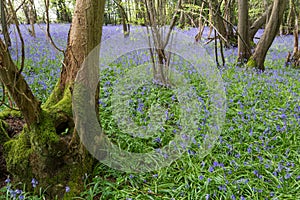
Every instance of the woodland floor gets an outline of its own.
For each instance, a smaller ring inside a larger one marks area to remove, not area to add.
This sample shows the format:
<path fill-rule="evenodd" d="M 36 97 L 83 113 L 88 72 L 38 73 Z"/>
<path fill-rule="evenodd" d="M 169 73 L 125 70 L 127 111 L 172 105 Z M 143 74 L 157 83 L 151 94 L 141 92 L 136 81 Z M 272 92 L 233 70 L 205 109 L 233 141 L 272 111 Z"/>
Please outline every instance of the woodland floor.
<path fill-rule="evenodd" d="M 9 126 L 7 130 L 9 137 L 11 138 L 15 136 L 21 132 L 25 123 L 26 122 L 22 119 L 18 117 L 14 117 L 10 116 L 8 118 L 4 120 Z M 4 146 L 0 145 L 0 188 L 4 186 L 5 185 L 5 181 L 7 177 L 9 174 L 6 169 L 6 163 L 3 154 L 3 147 Z"/>

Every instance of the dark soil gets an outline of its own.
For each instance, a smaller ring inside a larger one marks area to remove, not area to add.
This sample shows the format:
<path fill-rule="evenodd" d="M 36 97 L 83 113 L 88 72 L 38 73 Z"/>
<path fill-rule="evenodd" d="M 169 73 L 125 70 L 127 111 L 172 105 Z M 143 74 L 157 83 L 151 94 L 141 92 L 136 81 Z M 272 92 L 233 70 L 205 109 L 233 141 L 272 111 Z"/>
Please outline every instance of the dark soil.
<path fill-rule="evenodd" d="M 19 134 L 23 129 L 25 122 L 22 118 L 10 116 L 3 120 L 8 124 L 8 128 L 6 130 L 10 138 L 11 138 Z M 0 143 L 0 188 L 4 186 L 6 178 L 10 175 L 7 171 L 6 168 L 6 163 L 3 154 L 3 147 Z"/>

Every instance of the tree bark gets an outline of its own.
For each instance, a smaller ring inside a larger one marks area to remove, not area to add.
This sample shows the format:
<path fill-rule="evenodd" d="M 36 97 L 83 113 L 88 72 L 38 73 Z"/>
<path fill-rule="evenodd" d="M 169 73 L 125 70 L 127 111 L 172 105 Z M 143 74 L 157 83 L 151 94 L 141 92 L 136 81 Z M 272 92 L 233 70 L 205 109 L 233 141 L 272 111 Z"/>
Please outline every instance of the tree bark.
<path fill-rule="evenodd" d="M 211 0 L 213 1 L 209 1 L 209 3 L 213 13 L 212 15 L 212 19 L 214 23 L 214 25 L 217 29 L 218 33 L 222 35 L 223 37 L 227 39 L 227 33 L 223 18 L 222 19 L 221 14 L 222 16 L 219 4 L 220 3 L 216 0 Z"/>
<path fill-rule="evenodd" d="M 14 63 L 11 58 L 8 49 L 0 38 L 0 80 L 5 86 L 9 92 L 15 102 L 17 106 L 23 114 L 27 124 L 30 126 L 34 123 L 39 123 L 39 115 L 41 110 L 40 106 L 40 102 L 35 98 L 31 90 L 25 80 L 23 76 L 19 72 L 18 68 Z"/>
<path fill-rule="evenodd" d="M 286 26 L 287 26 L 284 30 L 284 34 L 292 34 L 293 32 L 295 21 L 296 15 L 296 11 L 295 4 L 294 0 L 289 0 L 289 12 L 287 18 L 287 22 Z"/>
<path fill-rule="evenodd" d="M 36 37 L 35 29 L 34 25 L 36 22 L 36 12 L 34 4 L 34 2 L 35 1 L 31 0 L 29 2 L 30 6 L 29 4 L 29 18 L 31 27 L 30 34 L 34 37 Z"/>
<path fill-rule="evenodd" d="M 254 53 L 248 62 L 248 66 L 255 67 L 259 69 L 260 70 L 264 71 L 265 67 L 264 68 L 264 63 L 267 52 L 272 44 L 275 37 L 279 30 L 286 4 L 288 3 L 287 0 L 275 0 L 273 4 L 272 12 L 268 23 L 265 29 L 264 33 L 262 37 L 259 41 Z"/>
<path fill-rule="evenodd" d="M 238 3 L 238 19 L 239 17 L 238 26 L 239 35 L 238 40 L 238 58 L 239 62 L 243 63 L 247 62 L 247 61 L 251 55 L 250 45 L 249 38 L 249 31 L 248 8 L 248 0 L 239 0 Z"/>
<path fill-rule="evenodd" d="M 222 16 L 222 13 L 220 8 L 221 6 L 220 2 L 217 0 L 211 0 L 213 1 L 209 1 L 209 6 L 213 14 L 212 13 L 212 18 L 213 24 L 216 28 L 219 36 L 220 35 L 221 35 L 224 41 L 224 45 L 227 47 L 234 46 L 236 46 L 236 39 L 235 35 L 230 35 L 233 34 L 233 31 L 228 29 L 227 31 L 227 27 L 230 27 L 230 25 L 227 26 L 226 21 Z"/>
<path fill-rule="evenodd" d="M 10 55 L 6 47 L 0 39 L 0 79 L 4 84 L 10 93 L 26 120 L 28 129 L 24 129 L 16 138 L 12 138 L 4 144 L 5 152 L 5 157 L 8 171 L 13 175 L 15 181 L 20 181 L 29 185 L 33 177 L 39 181 L 38 187 L 47 188 L 45 194 L 48 199 L 62 198 L 69 199 L 73 196 L 78 195 L 83 188 L 83 178 L 85 173 L 91 172 L 94 160 L 86 150 L 82 144 L 74 127 L 74 121 L 72 113 L 72 94 L 75 78 L 84 60 L 93 49 L 99 45 L 101 38 L 105 0 L 76 0 L 74 15 L 68 37 L 68 42 L 63 63 L 61 75 L 57 85 L 45 104 L 41 108 L 40 103 L 34 96 L 26 82 L 11 59 Z M 65 186 L 69 186 L 71 189 L 70 193 L 65 194 Z"/>
<path fill-rule="evenodd" d="M 85 0 L 76 1 L 76 5 L 72 22 L 68 37 L 68 44 L 63 63 L 60 81 L 60 90 L 63 91 L 65 90 L 66 86 L 72 86 L 78 71 L 80 68 L 83 61 L 90 51 L 99 45 L 102 31 L 102 27 L 103 21 L 102 16 L 100 19 L 98 12 L 102 15 L 104 12 L 104 8 L 101 1 L 101 3 L 95 3 L 96 0 L 88 0 L 85 4 L 83 1 Z M 86 9 L 90 10 L 87 17 L 86 15 Z"/>
<path fill-rule="evenodd" d="M 1 10 L 0 8 L 1 16 L 1 22 L 2 30 L 5 42 L 7 46 L 11 46 L 11 41 L 10 36 L 8 31 L 8 27 L 6 15 L 5 10 L 5 3 L 4 5 L 5 1 L 3 0 L 1 0 L 0 4 Z"/>

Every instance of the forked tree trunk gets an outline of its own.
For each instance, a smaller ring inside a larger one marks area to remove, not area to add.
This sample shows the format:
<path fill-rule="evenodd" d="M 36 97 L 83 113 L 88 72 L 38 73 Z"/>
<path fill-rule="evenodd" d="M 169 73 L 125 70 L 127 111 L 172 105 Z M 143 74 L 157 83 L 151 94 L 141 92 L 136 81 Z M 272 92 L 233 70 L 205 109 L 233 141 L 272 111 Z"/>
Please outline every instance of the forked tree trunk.
<path fill-rule="evenodd" d="M 262 37 L 259 41 L 254 53 L 247 63 L 248 66 L 257 68 L 260 70 L 264 71 L 265 67 L 264 68 L 264 63 L 267 52 L 268 51 L 276 36 L 279 30 L 286 4 L 288 3 L 287 0 L 274 0 L 272 11 L 270 18 L 264 32 Z"/>
<path fill-rule="evenodd" d="M 271 4 L 267 9 L 262 15 L 261 17 L 254 21 L 250 28 L 249 33 L 249 39 L 252 43 L 253 42 L 255 35 L 260 28 L 262 28 L 262 27 L 268 20 L 270 16 L 272 9 L 273 6 Z"/>
<path fill-rule="evenodd" d="M 84 60 L 87 56 L 100 42 L 101 37 L 105 0 L 77 0 L 73 19 L 68 37 L 68 42 L 62 69 L 61 76 L 53 92 L 45 104 L 41 108 L 40 103 L 33 95 L 29 87 L 24 79 L 11 59 L 10 55 L 2 41 L 0 39 L 0 79 L 8 90 L 22 113 L 30 130 L 25 128 L 16 139 L 11 139 L 4 144 L 5 152 L 5 157 L 8 171 L 14 176 L 14 181 L 21 181 L 29 185 L 32 178 L 39 180 L 39 186 L 46 190 L 44 195 L 48 195 L 47 199 L 55 199 L 55 197 L 68 199 L 72 196 L 77 195 L 83 188 L 83 178 L 85 173 L 89 173 L 92 169 L 94 159 L 90 156 L 81 143 L 77 134 L 74 128 L 74 123 L 72 113 L 72 95 L 74 80 Z M 70 186 L 71 191 L 65 195 L 65 187 Z"/>

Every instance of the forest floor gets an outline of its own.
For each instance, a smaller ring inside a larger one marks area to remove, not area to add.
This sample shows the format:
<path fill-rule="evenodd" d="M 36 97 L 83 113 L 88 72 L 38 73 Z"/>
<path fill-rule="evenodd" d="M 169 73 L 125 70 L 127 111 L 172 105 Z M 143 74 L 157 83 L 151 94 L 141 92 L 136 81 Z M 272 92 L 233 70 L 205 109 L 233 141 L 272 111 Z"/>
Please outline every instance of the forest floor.
<path fill-rule="evenodd" d="M 85 188 L 81 196 L 82 199 L 92 199 L 100 196 L 104 199 L 153 199 L 157 200 L 166 199 L 273 199 L 294 199 L 300 195 L 300 164 L 299 160 L 300 150 L 300 70 L 285 66 L 285 59 L 289 51 L 293 50 L 293 36 L 278 36 L 269 50 L 265 64 L 266 72 L 259 73 L 236 66 L 237 48 L 225 49 L 226 66 L 220 72 L 226 88 L 227 102 L 226 118 L 221 134 L 211 152 L 204 157 L 200 157 L 197 150 L 210 124 L 206 123 L 206 112 L 202 113 L 197 133 L 196 144 L 186 151 L 181 158 L 175 161 L 169 166 L 153 172 L 138 174 L 132 174 L 119 171 L 100 163 L 86 181 Z M 181 128 L 177 122 L 180 116 L 178 112 L 181 108 L 174 92 L 167 89 L 162 89 L 149 84 L 143 86 L 137 86 L 133 94 L 129 96 L 128 106 L 119 106 L 119 108 L 128 108 L 128 116 L 132 117 L 134 121 L 142 127 L 147 125 L 147 112 L 161 103 L 167 112 L 162 111 L 166 126 L 157 130 L 158 134 L 149 139 L 137 139 L 123 132 L 112 116 L 112 107 L 111 102 L 113 86 L 117 81 L 117 77 L 123 77 L 118 73 L 137 69 L 133 65 L 135 58 L 131 58 L 130 62 L 125 63 L 115 63 L 102 73 L 101 92 L 100 111 L 101 123 L 115 143 L 123 144 L 122 148 L 141 153 L 161 148 L 172 139 Z M 37 37 L 33 38 L 29 35 L 26 26 L 22 26 L 23 36 L 28 43 L 26 47 L 26 67 L 23 73 L 37 98 L 44 102 L 52 91 L 59 76 L 62 56 L 47 41 L 42 24 L 36 26 Z M 183 70 L 200 104 L 210 107 L 206 85 L 196 72 L 187 67 Z M 65 46 L 69 27 L 68 24 L 56 24 L 50 27 L 54 40 L 60 48 Z M 10 118 L 5 120 L 11 127 L 10 132 L 11 136 L 18 134 L 22 129 L 25 121 Z M 115 34 L 121 34 L 122 30 L 121 26 L 103 26 L 103 40 L 107 40 Z M 181 31 L 192 38 L 196 35 L 198 29 L 191 29 Z M 14 60 L 20 57 L 20 52 L 15 48 L 11 48 Z M 0 191 L 0 199 L 7 194 Z M 210 59 L 214 60 L 213 52 Z M 260 30 L 259 35 L 264 31 Z M 43 199 L 42 195 L 38 199 Z"/>

